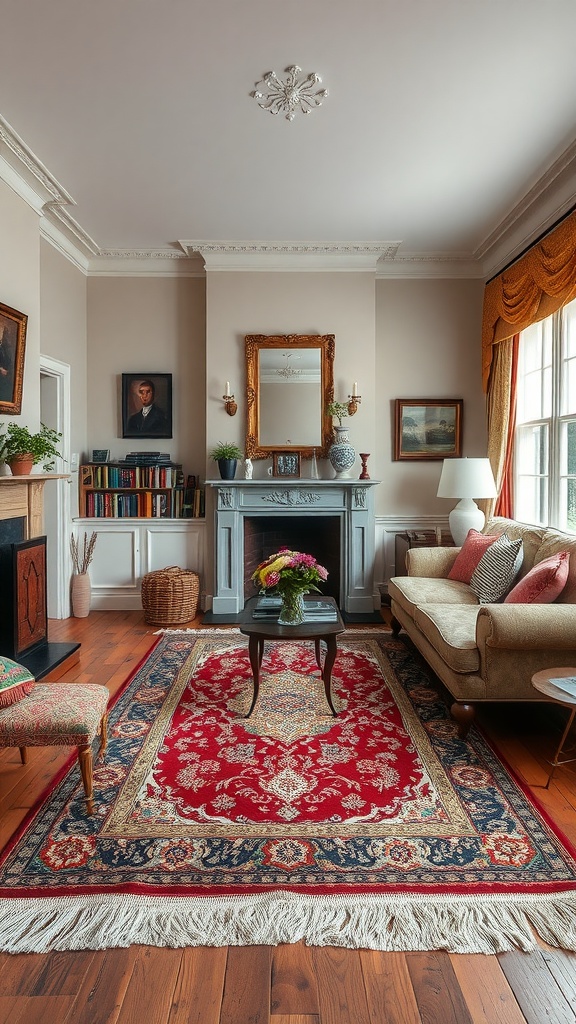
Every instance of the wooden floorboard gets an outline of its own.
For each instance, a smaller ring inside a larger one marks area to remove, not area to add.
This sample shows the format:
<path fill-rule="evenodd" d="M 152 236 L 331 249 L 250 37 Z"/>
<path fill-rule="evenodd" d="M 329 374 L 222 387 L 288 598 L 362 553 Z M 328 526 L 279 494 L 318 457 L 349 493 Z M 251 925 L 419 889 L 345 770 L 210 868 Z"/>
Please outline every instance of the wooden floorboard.
<path fill-rule="evenodd" d="M 99 951 L 9 955 L 0 952 L 0 1021 L 4 1024 L 576 1024 L 576 954 L 549 948 L 543 943 L 535 953 L 512 952 L 495 956 L 449 954 L 445 952 L 399 953 L 295 945 L 253 947 L 166 949 L 140 946 Z M 560 770 L 546 790 L 547 765 L 558 739 L 558 723 L 543 715 L 541 706 L 483 707 L 478 722 L 553 820 L 576 845 L 576 774 L 572 765 Z M 142 612 L 93 612 L 86 618 L 49 622 L 49 639 L 56 641 L 81 641 L 80 660 L 53 685 L 75 680 L 105 684 L 114 695 L 156 642 L 156 628 L 145 624 Z M 0 750 L 0 845 L 5 843 L 70 754 L 69 748 L 31 749 L 29 764 L 22 767 L 17 750 Z M 180 628 L 202 626 L 200 618 Z"/>

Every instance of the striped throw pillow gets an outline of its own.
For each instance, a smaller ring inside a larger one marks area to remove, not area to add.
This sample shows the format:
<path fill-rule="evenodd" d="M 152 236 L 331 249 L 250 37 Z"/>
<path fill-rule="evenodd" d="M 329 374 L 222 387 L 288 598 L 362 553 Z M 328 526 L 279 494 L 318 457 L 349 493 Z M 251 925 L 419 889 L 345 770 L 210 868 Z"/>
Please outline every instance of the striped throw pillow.
<path fill-rule="evenodd" d="M 513 585 L 522 564 L 523 557 L 522 540 L 511 540 L 503 533 L 484 553 L 472 575 L 470 582 L 470 587 L 477 597 L 481 604 L 497 602 L 506 595 Z"/>

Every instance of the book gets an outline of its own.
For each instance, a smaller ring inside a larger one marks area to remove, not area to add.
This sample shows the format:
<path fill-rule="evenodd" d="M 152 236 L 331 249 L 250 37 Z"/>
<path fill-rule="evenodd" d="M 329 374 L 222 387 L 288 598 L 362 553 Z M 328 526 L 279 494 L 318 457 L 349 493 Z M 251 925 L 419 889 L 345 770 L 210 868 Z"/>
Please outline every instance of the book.
<path fill-rule="evenodd" d="M 576 677 L 572 676 L 573 677 L 566 677 L 550 678 L 550 682 L 558 689 L 574 697 L 576 696 Z"/>

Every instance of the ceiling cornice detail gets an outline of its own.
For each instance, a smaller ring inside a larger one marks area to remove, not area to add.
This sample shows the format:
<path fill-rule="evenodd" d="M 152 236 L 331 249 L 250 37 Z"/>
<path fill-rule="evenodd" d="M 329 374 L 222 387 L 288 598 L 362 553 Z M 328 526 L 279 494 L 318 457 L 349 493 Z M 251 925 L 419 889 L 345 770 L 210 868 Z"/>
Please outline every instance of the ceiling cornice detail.
<path fill-rule="evenodd" d="M 336 271 L 375 270 L 378 260 L 383 256 L 393 258 L 402 242 L 321 242 L 233 241 L 180 240 L 179 244 L 188 255 L 201 254 L 207 271 Z"/>
<path fill-rule="evenodd" d="M 549 167 L 534 183 L 507 215 L 476 249 L 474 257 L 483 262 L 486 277 L 513 259 L 537 238 L 548 226 L 574 206 L 574 167 L 576 163 L 576 141 L 574 141 Z"/>

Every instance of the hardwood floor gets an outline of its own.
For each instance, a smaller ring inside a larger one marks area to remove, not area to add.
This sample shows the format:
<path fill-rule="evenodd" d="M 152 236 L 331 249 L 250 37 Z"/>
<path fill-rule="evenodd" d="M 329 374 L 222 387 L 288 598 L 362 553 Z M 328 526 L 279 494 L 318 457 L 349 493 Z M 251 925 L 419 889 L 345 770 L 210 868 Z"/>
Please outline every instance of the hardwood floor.
<path fill-rule="evenodd" d="M 576 1024 L 576 955 L 543 946 L 531 955 L 513 952 L 497 956 L 453 955 L 441 951 L 407 954 L 305 946 L 301 943 L 276 947 L 187 948 L 174 950 L 144 947 L 98 951 L 11 955 L 0 953 L 0 1020 L 5 1024 L 497 1024 Z M 576 776 L 570 767 L 558 771 L 548 791 L 541 788 L 546 779 L 546 757 L 550 757 L 558 737 L 556 720 L 539 709 L 515 705 L 489 708 L 482 716 L 482 724 L 508 762 L 534 791 L 552 817 L 576 845 Z M 49 636 L 54 641 L 80 640 L 80 663 L 61 679 L 105 683 L 113 694 L 150 647 L 154 628 L 146 625 L 140 612 L 94 612 L 87 618 L 51 622 Z M 17 749 L 0 751 L 0 842 L 2 846 L 68 755 L 68 750 L 32 748 L 27 766 L 21 766 Z"/>

